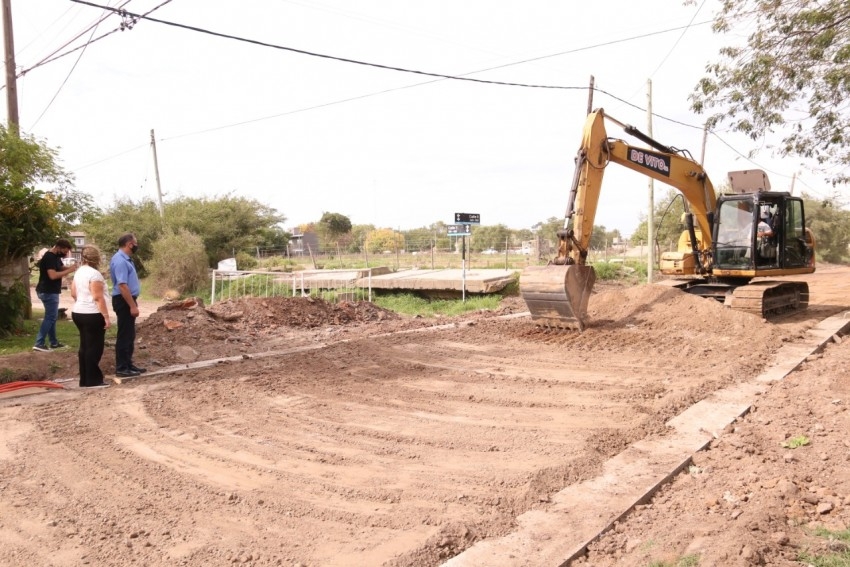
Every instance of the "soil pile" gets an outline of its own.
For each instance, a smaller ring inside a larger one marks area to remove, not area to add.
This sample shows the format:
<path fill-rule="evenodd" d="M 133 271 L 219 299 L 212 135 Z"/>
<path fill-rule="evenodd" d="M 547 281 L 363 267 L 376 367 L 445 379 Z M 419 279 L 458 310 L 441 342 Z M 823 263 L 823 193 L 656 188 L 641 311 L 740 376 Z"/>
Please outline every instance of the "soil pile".
<path fill-rule="evenodd" d="M 365 301 L 333 304 L 318 298 L 306 297 L 275 297 L 271 298 L 244 298 L 224 301 L 207 308 L 199 297 L 165 304 L 136 326 L 140 359 L 154 366 L 160 366 L 207 358 L 215 358 L 278 349 L 321 339 L 345 327 L 377 326 L 382 323 L 401 320 L 398 315 Z"/>

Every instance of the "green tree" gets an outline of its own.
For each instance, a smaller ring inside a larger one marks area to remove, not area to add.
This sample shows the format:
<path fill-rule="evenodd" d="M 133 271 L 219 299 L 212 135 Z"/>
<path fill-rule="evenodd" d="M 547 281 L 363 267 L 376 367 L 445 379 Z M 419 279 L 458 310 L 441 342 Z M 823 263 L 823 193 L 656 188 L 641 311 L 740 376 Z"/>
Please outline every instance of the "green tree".
<path fill-rule="evenodd" d="M 265 243 L 270 230 L 278 227 L 287 219 L 273 208 L 263 204 L 254 199 L 227 194 L 217 198 L 182 198 L 167 204 L 164 213 L 166 224 L 173 230 L 184 228 L 202 237 L 211 265 L 216 265 L 218 261 L 232 256 L 240 251 L 253 253 L 257 247 Z"/>
<path fill-rule="evenodd" d="M 803 194 L 805 212 L 807 225 L 813 232 L 816 244 L 816 254 L 818 259 L 826 262 L 837 263 L 845 262 L 848 255 L 848 245 L 850 245 L 850 212 L 838 208 L 832 199 L 816 201 L 808 195 Z"/>
<path fill-rule="evenodd" d="M 327 243 L 335 243 L 339 241 L 342 236 L 350 234 L 352 227 L 352 223 L 348 217 L 339 213 L 324 212 L 320 220 L 317 224 L 317 229 L 320 237 Z"/>
<path fill-rule="evenodd" d="M 393 252 L 402 249 L 404 244 L 404 236 L 400 233 L 388 228 L 371 231 L 368 235 L 365 242 L 368 252 L 375 254 L 385 251 L 389 251 Z"/>
<path fill-rule="evenodd" d="M 452 238 L 447 235 L 447 225 L 442 221 L 438 221 L 428 226 L 430 231 L 436 235 L 436 248 L 439 250 L 450 250 L 453 244 Z"/>
<path fill-rule="evenodd" d="M 98 245 L 107 260 L 117 250 L 119 237 L 126 232 L 134 233 L 139 243 L 139 248 L 132 258 L 143 277 L 147 273 L 145 265 L 153 256 L 153 243 L 165 233 L 157 203 L 148 197 L 137 203 L 128 198 L 116 199 L 114 204 L 82 224 L 81 228 L 86 234 L 88 241 Z M 181 228 L 168 227 L 174 230 Z"/>
<path fill-rule="evenodd" d="M 667 250 L 671 242 L 674 248 L 684 228 L 682 221 L 682 215 L 684 211 L 684 200 L 681 193 L 676 189 L 668 188 L 665 194 L 656 200 L 654 216 L 655 241 L 661 250 Z M 644 214 L 641 222 L 631 236 L 632 245 L 648 244 L 648 220 Z"/>
<path fill-rule="evenodd" d="M 259 229 L 257 245 L 261 248 L 265 249 L 269 249 L 284 254 L 291 239 L 291 233 L 282 228 L 279 224 L 274 226 Z"/>
<path fill-rule="evenodd" d="M 427 227 L 422 227 L 414 229 L 403 231 L 405 242 L 405 246 L 408 251 L 421 251 L 430 250 L 434 240 L 434 231 Z"/>
<path fill-rule="evenodd" d="M 184 197 L 164 204 L 163 219 L 157 206 L 151 199 L 144 199 L 137 203 L 129 199 L 119 200 L 97 217 L 84 224 L 83 228 L 107 254 L 116 250 L 118 237 L 125 232 L 134 232 L 141 246 L 134 258 L 144 271 L 144 264 L 153 257 L 153 243 L 168 231 L 175 232 L 184 229 L 199 236 L 203 241 L 210 266 L 241 251 L 252 253 L 259 247 L 265 247 L 270 243 L 277 243 L 287 237 L 280 225 L 286 219 L 275 210 L 252 199 L 226 195 L 214 198 L 192 198 Z"/>
<path fill-rule="evenodd" d="M 556 233 L 564 228 L 564 219 L 555 217 L 551 217 L 544 222 L 539 223 L 538 231 L 541 239 L 548 240 L 553 246 L 557 246 L 559 239 Z M 619 231 L 606 231 L 606 227 L 594 224 L 589 244 L 589 248 L 599 250 L 604 248 L 610 242 L 611 238 L 615 236 L 619 238 Z"/>
<path fill-rule="evenodd" d="M 19 136 L 0 125 L 0 336 L 15 330 L 32 311 L 29 296 L 29 267 L 26 260 L 38 246 L 53 244 L 57 237 L 66 236 L 73 225 L 94 210 L 90 197 L 73 189 L 73 177 L 62 169 L 58 162 L 58 152 L 31 136 Z"/>
<path fill-rule="evenodd" d="M 365 225 L 353 225 L 350 234 L 350 240 L 347 249 L 349 253 L 359 253 L 363 251 L 364 244 L 367 240 L 369 233 L 375 230 L 375 225 L 367 224 Z"/>
<path fill-rule="evenodd" d="M 59 166 L 57 151 L 31 136 L 18 136 L 8 131 L 5 126 L 0 125 L 0 264 L 29 256 L 38 245 L 52 245 L 56 238 L 67 235 L 70 229 L 83 218 L 89 216 L 95 212 L 91 197 L 73 189 L 73 177 Z"/>
<path fill-rule="evenodd" d="M 517 245 L 524 241 L 528 241 L 534 239 L 534 232 L 530 229 L 517 229 L 512 231 L 512 245 L 516 246 Z"/>
<path fill-rule="evenodd" d="M 780 154 L 812 158 L 822 165 L 839 165 L 840 169 L 830 177 L 833 183 L 847 183 L 850 160 L 850 107 L 846 103 L 850 95 L 850 4 L 845 0 L 834 0 L 789 2 L 756 0 L 723 0 L 713 26 L 716 33 L 736 32 L 740 29 L 752 30 L 745 45 L 720 49 L 720 61 L 707 66 L 707 76 L 700 80 L 692 97 L 692 108 L 699 113 L 714 112 L 707 118 L 710 128 L 726 121 L 734 130 L 747 134 L 754 140 L 764 139 L 777 129 L 784 136 L 777 149 Z"/>
<path fill-rule="evenodd" d="M 471 239 L 470 246 L 474 251 L 480 251 L 490 249 L 503 251 L 510 240 L 510 230 L 502 223 L 497 225 L 477 226 L 473 228 L 473 235 Z"/>

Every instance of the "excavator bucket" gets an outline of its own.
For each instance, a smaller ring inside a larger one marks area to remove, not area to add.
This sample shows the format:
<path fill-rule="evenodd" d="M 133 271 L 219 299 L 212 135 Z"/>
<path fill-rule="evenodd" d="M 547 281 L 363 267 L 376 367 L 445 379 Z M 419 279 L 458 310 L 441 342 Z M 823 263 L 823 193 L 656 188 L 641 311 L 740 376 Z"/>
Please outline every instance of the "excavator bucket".
<path fill-rule="evenodd" d="M 594 269 L 586 265 L 551 265 L 547 266 L 530 266 L 524 269 L 520 278 L 520 292 L 529 309 L 533 322 L 542 326 L 583 331 L 586 323 L 588 302 L 596 277 Z"/>

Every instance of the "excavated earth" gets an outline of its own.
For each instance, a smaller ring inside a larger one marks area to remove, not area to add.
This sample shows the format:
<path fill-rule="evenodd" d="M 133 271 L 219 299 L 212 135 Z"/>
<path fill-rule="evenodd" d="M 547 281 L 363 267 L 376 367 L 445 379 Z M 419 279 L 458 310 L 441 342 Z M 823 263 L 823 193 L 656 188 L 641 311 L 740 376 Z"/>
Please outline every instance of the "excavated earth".
<path fill-rule="evenodd" d="M 334 304 L 302 298 L 247 299 L 206 306 L 194 300 L 161 305 L 138 323 L 137 363 L 150 369 L 148 375 L 98 390 L 76 389 L 74 353 L 29 353 L 0 359 L 1 363 L 34 379 L 58 378 L 67 389 L 0 399 L 0 565 L 144 565 L 437 566 L 480 540 L 510 534 L 523 511 L 547 508 L 554 493 L 598 474 L 602 463 L 636 440 L 666 435 L 666 421 L 718 389 L 757 376 L 777 349 L 800 341 L 819 320 L 849 310 L 850 267 L 825 266 L 809 277 L 813 300 L 808 311 L 770 322 L 661 286 L 597 286 L 590 303 L 590 327 L 582 334 L 542 332 L 525 317 L 503 317 L 526 310 L 520 298 L 507 298 L 499 311 L 436 320 L 401 317 L 368 303 Z M 846 531 L 850 525 L 850 412 L 850 340 L 838 341 L 753 401 L 753 409 L 694 457 L 693 464 L 600 537 L 575 565 L 674 565 L 682 557 L 699 556 L 699 565 L 797 565 L 802 553 L 841 553 L 844 543 L 817 536 L 815 527 Z M 804 434 L 810 443 L 797 449 L 782 446 Z M 102 367 L 112 373 L 114 352 L 108 347 Z"/>

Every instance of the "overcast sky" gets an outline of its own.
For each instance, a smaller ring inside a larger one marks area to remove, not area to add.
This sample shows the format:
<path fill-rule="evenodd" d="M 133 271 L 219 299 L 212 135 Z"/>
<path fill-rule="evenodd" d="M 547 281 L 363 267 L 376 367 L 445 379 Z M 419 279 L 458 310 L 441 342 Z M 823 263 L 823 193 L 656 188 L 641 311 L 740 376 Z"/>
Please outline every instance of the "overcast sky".
<path fill-rule="evenodd" d="M 455 212 L 480 213 L 482 224 L 524 228 L 551 217 L 563 217 L 588 101 L 587 85 L 592 74 L 597 88 L 592 105 L 646 131 L 647 81 L 652 80 L 653 135 L 658 140 L 701 157 L 704 118 L 689 111 L 688 96 L 721 46 L 741 39 L 713 35 L 708 24 L 719 2 L 709 0 L 685 7 L 680 1 L 656 2 L 625 0 L 585 3 L 556 0 L 430 0 L 424 3 L 399 0 L 172 0 L 149 15 L 158 19 L 257 42 L 375 64 L 446 75 L 559 88 L 507 86 L 438 78 L 317 57 L 143 20 L 59 59 L 34 68 L 17 80 L 21 128 L 59 149 L 63 166 L 75 174 L 78 189 L 92 194 L 99 205 L 108 206 L 121 198 L 158 199 L 149 132 L 154 129 L 163 197 L 245 195 L 273 207 L 287 218 L 286 227 L 318 220 L 325 211 L 346 214 L 353 223 L 405 229 L 452 221 Z M 33 68 L 109 12 L 67 0 L 11 0 L 18 71 Z M 789 190 L 794 172 L 800 172 L 795 189 L 825 196 L 831 192 L 820 178 L 800 168 L 796 159 L 775 160 L 767 149 L 749 162 L 741 156 L 753 149 L 752 142 L 727 132 L 707 139 L 704 164 L 716 186 L 724 181 L 728 170 L 767 168 L 774 190 Z M 630 235 L 648 209 L 647 177 L 610 166 L 595 224 Z M 75 47 L 117 29 L 123 20 L 114 13 L 69 45 Z M 165 0 L 95 0 L 142 15 Z M 659 200 L 667 186 L 655 184 Z"/>

